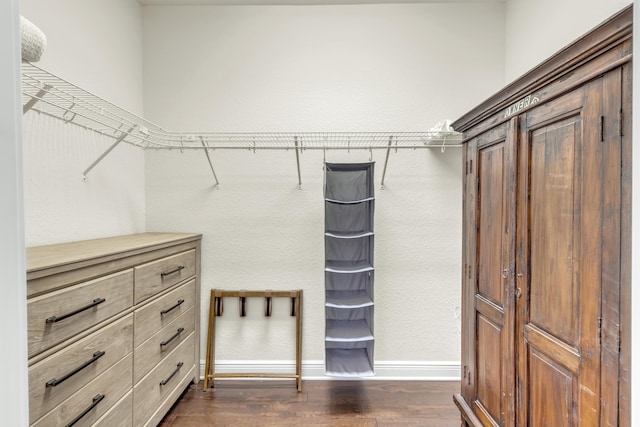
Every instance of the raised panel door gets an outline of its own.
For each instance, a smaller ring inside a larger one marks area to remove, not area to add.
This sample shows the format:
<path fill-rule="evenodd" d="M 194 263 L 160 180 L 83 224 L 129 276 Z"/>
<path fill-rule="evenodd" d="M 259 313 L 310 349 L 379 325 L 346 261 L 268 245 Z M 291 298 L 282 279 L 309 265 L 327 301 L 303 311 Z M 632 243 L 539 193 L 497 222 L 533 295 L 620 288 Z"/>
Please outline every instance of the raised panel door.
<path fill-rule="evenodd" d="M 476 416 L 486 425 L 513 425 L 514 413 L 513 406 L 514 396 L 512 389 L 514 374 L 513 333 L 513 308 L 512 299 L 515 241 L 515 165 L 516 135 L 513 129 L 517 122 L 513 120 L 479 137 L 477 141 L 476 160 L 477 164 L 475 236 L 476 242 L 475 266 L 476 273 L 473 290 L 473 317 L 475 336 L 475 358 L 473 362 L 475 386 L 472 398 L 472 407 Z"/>
<path fill-rule="evenodd" d="M 520 292 L 517 304 L 518 324 L 518 424 L 530 426 L 551 425 L 555 426 L 600 425 L 600 345 L 603 239 L 603 155 L 608 148 L 602 139 L 603 105 L 603 82 L 601 78 L 528 112 L 522 119 L 520 149 L 519 189 L 518 240 L 519 256 L 517 286 Z"/>

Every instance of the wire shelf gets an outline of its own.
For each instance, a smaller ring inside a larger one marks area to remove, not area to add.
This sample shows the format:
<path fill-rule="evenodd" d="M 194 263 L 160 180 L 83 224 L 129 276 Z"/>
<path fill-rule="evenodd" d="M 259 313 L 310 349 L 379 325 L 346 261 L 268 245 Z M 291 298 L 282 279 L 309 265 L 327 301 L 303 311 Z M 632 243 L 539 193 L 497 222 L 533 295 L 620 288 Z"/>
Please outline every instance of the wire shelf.
<path fill-rule="evenodd" d="M 118 145 L 124 142 L 145 149 L 159 149 L 200 150 L 204 151 L 217 187 L 219 183 L 209 151 L 216 150 L 295 150 L 298 176 L 298 187 L 302 188 L 299 153 L 305 150 L 361 150 L 387 149 L 381 185 L 383 189 L 390 150 L 402 149 L 439 148 L 443 151 L 447 147 L 461 147 L 462 133 L 449 131 L 397 132 L 209 132 L 181 132 L 169 131 L 154 123 L 120 107 L 71 83 L 29 62 L 22 62 L 23 115 L 30 111 L 35 111 L 114 139 L 113 144 L 82 172 L 82 179 Z"/>
<path fill-rule="evenodd" d="M 239 149 L 250 150 L 273 149 L 287 150 L 292 149 L 306 150 L 313 149 L 329 150 L 386 149 L 390 148 L 397 149 L 437 148 L 461 145 L 461 133 L 453 132 L 427 131 L 419 132 L 228 132 L 224 133 L 212 132 L 181 132 L 169 131 L 154 123 L 116 105 L 30 63 L 22 62 L 22 74 L 23 113 L 33 110 L 98 133 L 142 148 L 167 149 Z"/>

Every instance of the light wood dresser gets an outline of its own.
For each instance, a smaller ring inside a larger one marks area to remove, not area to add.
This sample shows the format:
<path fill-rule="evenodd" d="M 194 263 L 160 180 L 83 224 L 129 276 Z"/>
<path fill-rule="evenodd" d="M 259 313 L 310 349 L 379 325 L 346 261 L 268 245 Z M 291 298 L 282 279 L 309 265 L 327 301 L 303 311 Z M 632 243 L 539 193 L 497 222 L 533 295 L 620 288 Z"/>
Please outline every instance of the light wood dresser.
<path fill-rule="evenodd" d="M 156 426 L 188 385 L 199 380 L 200 234 L 145 233 L 139 234 L 27 248 L 27 287 L 30 425 L 39 427 L 60 426 Z"/>

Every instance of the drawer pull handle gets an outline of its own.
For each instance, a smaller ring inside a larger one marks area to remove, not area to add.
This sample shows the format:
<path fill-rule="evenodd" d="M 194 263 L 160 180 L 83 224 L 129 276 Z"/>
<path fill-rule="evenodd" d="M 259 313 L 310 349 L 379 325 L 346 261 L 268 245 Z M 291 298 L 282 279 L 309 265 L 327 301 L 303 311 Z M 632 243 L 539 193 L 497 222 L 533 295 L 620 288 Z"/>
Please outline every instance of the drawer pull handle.
<path fill-rule="evenodd" d="M 168 309 L 164 309 L 159 313 L 162 315 L 168 314 L 168 313 L 177 308 L 182 304 L 184 303 L 184 301 L 183 299 L 179 299 L 177 303 L 169 308 Z"/>
<path fill-rule="evenodd" d="M 183 326 L 182 328 L 181 326 L 180 328 L 178 328 L 175 334 L 167 340 L 160 343 L 161 350 L 164 350 L 164 347 L 171 343 L 171 341 L 172 341 L 180 335 L 184 330 Z"/>
<path fill-rule="evenodd" d="M 67 423 L 66 427 L 71 427 L 77 423 L 103 400 L 105 396 L 104 394 L 99 394 L 93 397 L 91 405 L 88 407 L 80 414 L 68 424 Z"/>
<path fill-rule="evenodd" d="M 184 265 L 181 265 L 170 271 L 160 273 L 161 277 L 163 278 L 170 275 L 177 273 L 186 268 Z"/>
<path fill-rule="evenodd" d="M 58 379 L 54 378 L 46 382 L 45 387 L 54 387 L 65 381 L 85 368 L 94 363 L 106 353 L 103 351 L 98 351 L 92 354 L 92 358 L 70 372 L 66 374 L 62 377 Z"/>
<path fill-rule="evenodd" d="M 173 371 L 169 377 L 159 383 L 161 384 L 159 385 L 163 386 L 167 384 L 178 372 L 183 365 L 183 362 L 180 362 L 177 364 L 177 368 Z"/>
<path fill-rule="evenodd" d="M 55 323 L 80 313 L 96 306 L 106 301 L 106 299 L 102 298 L 95 298 L 93 302 L 72 312 L 59 316 L 51 316 L 44 321 L 48 324 L 51 323 Z"/>

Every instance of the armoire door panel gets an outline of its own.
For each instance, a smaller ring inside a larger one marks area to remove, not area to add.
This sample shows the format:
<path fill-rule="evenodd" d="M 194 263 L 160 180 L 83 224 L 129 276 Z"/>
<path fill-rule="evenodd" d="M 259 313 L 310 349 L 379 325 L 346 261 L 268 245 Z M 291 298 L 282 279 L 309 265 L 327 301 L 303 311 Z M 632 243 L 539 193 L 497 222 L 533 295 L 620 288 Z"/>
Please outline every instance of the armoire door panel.
<path fill-rule="evenodd" d="M 477 139 L 468 142 L 465 148 L 463 158 L 463 168 L 465 172 L 463 183 L 464 192 L 463 205 L 463 234 L 465 238 L 462 255 L 463 259 L 462 286 L 461 298 L 463 307 L 473 307 L 476 293 L 476 231 L 476 201 Z M 462 369 L 461 396 L 468 402 L 472 402 L 475 394 L 475 366 L 473 361 L 476 347 L 475 340 L 475 320 L 476 314 L 475 310 L 463 310 L 461 319 L 462 351 L 461 359 Z"/>
<path fill-rule="evenodd" d="M 502 425 L 502 364 L 503 354 L 502 337 L 503 329 L 501 325 L 498 325 L 488 318 L 479 313 L 477 317 L 477 344 L 478 348 L 476 364 L 477 368 L 477 376 L 483 380 L 477 382 L 476 403 L 482 406 L 494 420 L 499 421 L 499 425 Z"/>
<path fill-rule="evenodd" d="M 502 260 L 503 223 L 504 219 L 504 163 L 505 153 L 504 142 L 481 149 L 478 154 L 479 194 L 478 238 L 478 293 L 502 307 L 504 300 L 502 274 L 503 267 Z"/>
<path fill-rule="evenodd" d="M 504 311 L 502 307 L 496 305 L 496 304 L 479 294 L 476 294 L 475 299 L 476 311 L 489 319 L 495 324 L 500 326 L 500 327 L 504 326 Z"/>
<path fill-rule="evenodd" d="M 573 421 L 574 383 L 573 375 L 561 365 L 559 365 L 545 355 L 532 349 L 529 354 L 529 417 L 528 426 L 568 427 L 574 425 Z"/>
<path fill-rule="evenodd" d="M 529 293 L 530 305 L 530 322 L 572 345 L 576 345 L 578 331 L 575 313 L 579 311 L 579 291 L 574 263 L 579 259 L 579 246 L 575 240 L 579 239 L 576 221 L 579 221 L 579 212 L 573 212 L 580 207 L 580 168 L 575 165 L 580 156 L 579 143 L 581 139 L 581 119 L 579 114 L 548 125 L 532 132 L 530 138 L 530 183 L 529 190 L 531 199 L 536 201 L 530 205 L 530 283 Z"/>
<path fill-rule="evenodd" d="M 514 119 L 498 128 L 478 137 L 476 156 L 477 160 L 476 191 L 477 198 L 476 229 L 476 288 L 474 297 L 475 319 L 475 392 L 472 406 L 475 414 L 485 425 L 504 426 L 513 424 L 515 394 L 508 391 L 509 384 L 513 383 L 514 364 L 513 339 L 513 295 L 512 291 L 515 247 L 515 218 L 514 211 L 515 187 L 516 133 L 514 129 L 518 120 Z"/>
<path fill-rule="evenodd" d="M 598 332 L 601 311 L 602 205 L 602 145 L 600 136 L 602 111 L 602 78 L 527 113 L 522 153 L 528 155 L 528 174 L 520 173 L 519 177 L 528 181 L 520 189 L 528 192 L 528 204 L 519 208 L 527 211 L 517 217 L 525 219 L 528 236 L 521 240 L 527 243 L 527 255 L 518 258 L 529 259 L 528 276 L 524 282 L 527 297 L 518 301 L 525 306 L 517 311 L 524 317 L 519 353 L 525 355 L 518 363 L 525 365 L 517 371 L 526 375 L 520 382 L 526 386 L 519 398 L 528 402 L 527 425 L 578 425 L 599 425 L 600 341 Z M 518 270 L 527 271 L 526 265 Z"/>
<path fill-rule="evenodd" d="M 524 337 L 531 347 L 538 348 L 544 348 L 552 359 L 555 360 L 572 372 L 578 373 L 580 365 L 580 354 L 575 348 L 571 347 L 562 341 L 530 324 L 524 328 Z"/>
<path fill-rule="evenodd" d="M 554 100 L 545 103 L 529 111 L 524 115 L 526 118 L 525 122 L 527 131 L 531 132 L 554 123 L 557 123 L 568 117 L 574 117 L 580 114 L 584 105 L 584 98 L 582 90 L 579 88 Z"/>
<path fill-rule="evenodd" d="M 621 260 L 623 251 L 623 236 L 621 235 L 622 219 L 619 208 L 622 204 L 623 184 L 622 164 L 624 160 L 622 138 L 623 133 L 622 100 L 619 94 L 623 92 L 623 74 L 621 68 L 603 75 L 605 112 L 603 116 L 617 118 L 605 121 L 603 134 L 607 148 L 603 153 L 603 161 L 604 169 L 603 178 L 605 185 L 603 192 L 603 217 L 602 298 L 602 324 L 601 391 L 602 399 L 610 404 L 602 405 L 601 425 L 626 425 L 617 418 L 618 411 L 617 404 L 619 395 L 625 397 L 626 393 L 618 388 L 618 379 L 620 375 L 619 357 L 620 349 L 620 326 L 621 308 L 620 285 L 622 278 Z"/>

